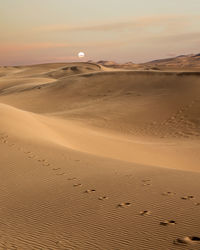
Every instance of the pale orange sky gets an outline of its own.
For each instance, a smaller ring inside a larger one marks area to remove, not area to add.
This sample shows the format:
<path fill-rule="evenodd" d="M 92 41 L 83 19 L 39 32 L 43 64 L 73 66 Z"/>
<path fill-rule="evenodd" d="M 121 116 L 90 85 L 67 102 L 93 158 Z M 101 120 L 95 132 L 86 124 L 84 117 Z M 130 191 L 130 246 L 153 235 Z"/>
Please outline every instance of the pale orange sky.
<path fill-rule="evenodd" d="M 159 58 L 174 56 L 182 54 L 199 53 L 200 35 L 200 0 L 171 0 L 167 1 L 155 0 L 103 0 L 99 1 L 95 0 L 28 0 L 0 0 L 1 7 L 0 12 L 0 27 L 1 31 L 0 48 L 0 65 L 19 65 L 52 62 L 75 61 L 81 60 L 77 57 L 78 51 L 84 51 L 86 56 L 83 60 L 91 60 L 95 61 L 102 60 L 113 60 L 119 62 L 125 62 L 132 61 L 137 63 Z"/>

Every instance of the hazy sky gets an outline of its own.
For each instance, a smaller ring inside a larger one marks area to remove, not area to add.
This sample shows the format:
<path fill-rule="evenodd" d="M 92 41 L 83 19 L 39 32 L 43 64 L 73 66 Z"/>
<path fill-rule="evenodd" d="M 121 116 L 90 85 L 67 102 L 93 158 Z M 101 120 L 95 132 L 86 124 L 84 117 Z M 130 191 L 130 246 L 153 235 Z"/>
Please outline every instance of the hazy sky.
<path fill-rule="evenodd" d="M 154 59 L 192 53 L 200 53 L 200 0 L 109 0 L 0 0 L 0 65 L 12 65 L 68 61 L 78 61 L 77 55 L 79 51 L 84 51 L 87 56 L 84 60 L 113 60 L 119 62 L 125 62 L 129 61 L 138 62 L 142 62 Z"/>

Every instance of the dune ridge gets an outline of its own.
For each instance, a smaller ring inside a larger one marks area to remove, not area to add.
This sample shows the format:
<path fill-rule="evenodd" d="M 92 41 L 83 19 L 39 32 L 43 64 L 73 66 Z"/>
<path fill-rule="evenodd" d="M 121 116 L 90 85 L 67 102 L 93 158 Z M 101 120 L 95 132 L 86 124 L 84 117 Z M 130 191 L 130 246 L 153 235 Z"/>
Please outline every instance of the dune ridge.
<path fill-rule="evenodd" d="M 98 63 L 65 63 L 10 67 L 0 67 L 0 150 L 1 154 L 0 165 L 3 177 L 0 195 L 0 248 L 5 249 L 137 249 L 180 249 L 180 246 L 185 246 L 189 249 L 199 249 L 200 199 L 199 193 L 200 183 L 200 142 L 200 72 L 187 64 L 188 70 L 183 72 L 177 71 L 177 67 L 173 66 L 173 70 L 165 71 L 169 66 L 162 70 L 139 68 L 130 69 L 130 63 L 125 67 L 102 61 Z M 175 60 L 187 60 L 183 57 Z"/>

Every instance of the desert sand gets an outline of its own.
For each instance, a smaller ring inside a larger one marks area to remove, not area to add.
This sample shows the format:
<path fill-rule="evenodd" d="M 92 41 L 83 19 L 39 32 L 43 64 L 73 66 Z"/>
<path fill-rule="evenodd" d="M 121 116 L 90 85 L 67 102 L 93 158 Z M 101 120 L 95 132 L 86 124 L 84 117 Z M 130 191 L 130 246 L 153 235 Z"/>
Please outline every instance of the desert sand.
<path fill-rule="evenodd" d="M 98 63 L 62 63 L 9 67 L 0 67 L 0 156 L 1 179 L 0 202 L 0 249 L 39 249 L 50 250 L 63 249 L 144 250 L 200 249 L 200 79 L 200 69 L 196 62 L 197 56 L 178 57 L 167 62 L 162 60 L 139 65 L 132 64 L 118 65 L 102 61 Z"/>

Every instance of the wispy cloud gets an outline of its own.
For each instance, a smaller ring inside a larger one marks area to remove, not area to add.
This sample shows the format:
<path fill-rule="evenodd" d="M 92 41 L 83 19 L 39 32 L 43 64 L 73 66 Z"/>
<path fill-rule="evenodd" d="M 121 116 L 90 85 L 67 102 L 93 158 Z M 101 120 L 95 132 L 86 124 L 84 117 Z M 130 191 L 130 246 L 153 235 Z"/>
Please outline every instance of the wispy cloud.
<path fill-rule="evenodd" d="M 57 56 L 53 57 L 49 57 L 48 60 L 48 61 L 55 62 L 59 62 L 74 61 L 80 61 L 80 59 L 76 56 Z"/>
<path fill-rule="evenodd" d="M 76 32 L 77 31 L 102 31 L 102 32 L 128 29 L 141 28 L 145 28 L 153 26 L 164 26 L 169 27 L 167 26 L 173 27 L 177 25 L 181 25 L 183 26 L 184 24 L 189 22 L 196 18 L 200 18 L 199 16 L 194 17 L 182 15 L 167 15 L 165 16 L 154 16 L 139 18 L 135 18 L 135 19 L 117 22 L 99 23 L 91 25 L 73 26 L 62 24 L 58 25 L 54 25 L 44 26 L 37 28 L 37 30 L 42 31 L 52 31 L 56 32 L 72 31 Z"/>
<path fill-rule="evenodd" d="M 179 43 L 184 44 L 186 42 L 195 42 L 199 41 L 200 44 L 200 32 L 184 32 L 186 33 L 169 34 L 163 34 L 157 35 L 150 37 L 149 36 L 149 41 L 155 42 L 155 41 L 159 42 L 170 43 Z"/>
<path fill-rule="evenodd" d="M 81 49 L 85 48 L 86 49 L 90 48 L 90 49 L 94 48 L 103 47 L 111 48 L 115 46 L 120 46 L 126 44 L 126 41 L 116 41 L 109 40 L 107 41 L 98 42 L 94 41 L 88 41 L 80 43 L 75 42 L 73 43 L 51 43 L 47 42 L 37 43 L 1 43 L 0 41 L 0 54 L 3 55 L 14 53 L 24 52 L 37 51 L 41 50 L 43 51 L 49 49 L 61 48 L 66 49 L 64 48 L 77 49 Z"/>
<path fill-rule="evenodd" d="M 0 43 L 0 53 L 14 52 L 19 51 L 39 50 L 41 49 L 58 48 L 64 48 L 69 47 L 72 45 L 65 43 L 48 43 L 43 42 L 45 43 Z"/>

